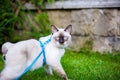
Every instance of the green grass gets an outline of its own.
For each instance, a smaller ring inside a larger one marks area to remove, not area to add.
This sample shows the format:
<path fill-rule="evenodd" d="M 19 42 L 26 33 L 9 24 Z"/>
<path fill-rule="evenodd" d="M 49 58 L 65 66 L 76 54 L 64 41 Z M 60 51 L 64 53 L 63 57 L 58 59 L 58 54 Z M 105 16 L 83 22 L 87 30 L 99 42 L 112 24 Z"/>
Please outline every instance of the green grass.
<path fill-rule="evenodd" d="M 82 50 L 79 52 L 72 52 L 67 50 L 66 53 L 62 59 L 61 62 L 65 71 L 67 74 L 69 79 L 74 80 L 120 80 L 120 53 L 114 54 L 115 55 L 109 54 L 103 54 L 103 55 L 96 53 L 98 52 L 93 52 L 86 50 Z M 61 80 L 61 79 L 54 71 L 54 76 L 50 76 L 46 74 L 43 68 L 41 68 L 36 70 L 32 72 L 30 72 L 30 71 L 21 78 L 21 80 Z M 0 70 L 2 70 L 4 64 L 0 56 Z"/>

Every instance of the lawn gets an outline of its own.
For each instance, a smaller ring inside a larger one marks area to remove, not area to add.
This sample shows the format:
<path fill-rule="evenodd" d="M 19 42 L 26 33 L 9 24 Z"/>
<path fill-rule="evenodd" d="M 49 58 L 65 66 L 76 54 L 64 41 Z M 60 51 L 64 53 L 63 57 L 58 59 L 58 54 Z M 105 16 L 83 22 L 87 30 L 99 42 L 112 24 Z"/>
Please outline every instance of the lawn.
<path fill-rule="evenodd" d="M 67 50 L 64 56 L 61 61 L 62 64 L 64 69 L 67 74 L 69 79 L 74 80 L 120 80 L 120 53 L 114 54 L 115 55 L 110 54 L 106 54 L 102 55 L 97 53 L 98 52 L 94 52 L 87 50 L 82 50 L 79 52 L 72 52 L 68 50 Z M 20 80 L 61 80 L 61 79 L 54 71 L 54 76 L 48 76 L 45 72 L 43 68 L 41 68 L 36 70 L 32 72 L 30 72 L 30 71 L 21 78 Z M 0 55 L 0 72 L 2 69 L 4 64 L 2 60 L 2 58 Z"/>

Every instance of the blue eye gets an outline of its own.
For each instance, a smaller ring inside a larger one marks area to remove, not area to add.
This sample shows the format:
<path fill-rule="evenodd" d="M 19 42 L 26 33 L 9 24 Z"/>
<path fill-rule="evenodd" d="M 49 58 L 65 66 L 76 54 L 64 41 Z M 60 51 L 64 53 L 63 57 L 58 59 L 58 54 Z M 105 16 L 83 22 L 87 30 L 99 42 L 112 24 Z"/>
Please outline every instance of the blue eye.
<path fill-rule="evenodd" d="M 59 37 L 55 37 L 55 40 L 58 41 L 59 41 Z"/>
<path fill-rule="evenodd" d="M 67 41 L 68 39 L 68 37 L 66 36 L 64 36 L 64 40 Z"/>

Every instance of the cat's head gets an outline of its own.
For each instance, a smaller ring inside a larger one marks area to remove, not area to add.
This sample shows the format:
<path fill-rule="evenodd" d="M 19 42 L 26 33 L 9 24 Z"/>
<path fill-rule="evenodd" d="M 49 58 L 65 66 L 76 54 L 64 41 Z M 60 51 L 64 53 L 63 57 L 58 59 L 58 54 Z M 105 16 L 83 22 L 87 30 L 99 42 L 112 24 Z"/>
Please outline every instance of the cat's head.
<path fill-rule="evenodd" d="M 52 41 L 55 46 L 60 48 L 64 48 L 68 46 L 70 44 L 71 40 L 71 35 L 72 25 L 69 25 L 64 29 L 61 28 L 59 29 L 52 25 Z"/>

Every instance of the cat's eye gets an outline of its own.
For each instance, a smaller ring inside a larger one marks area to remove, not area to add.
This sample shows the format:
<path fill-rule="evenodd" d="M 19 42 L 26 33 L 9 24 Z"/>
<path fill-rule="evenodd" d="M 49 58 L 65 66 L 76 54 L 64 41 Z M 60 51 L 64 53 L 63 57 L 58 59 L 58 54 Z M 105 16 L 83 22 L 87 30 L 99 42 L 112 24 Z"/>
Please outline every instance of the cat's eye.
<path fill-rule="evenodd" d="M 67 41 L 68 39 L 67 35 L 66 37 L 65 35 L 63 38 L 64 41 Z M 58 41 L 59 41 L 60 37 L 55 37 L 55 40 Z"/>
<path fill-rule="evenodd" d="M 59 37 L 55 37 L 55 40 L 58 41 L 59 41 Z"/>
<path fill-rule="evenodd" d="M 67 41 L 68 39 L 68 37 L 66 36 L 64 36 L 64 40 Z"/>

